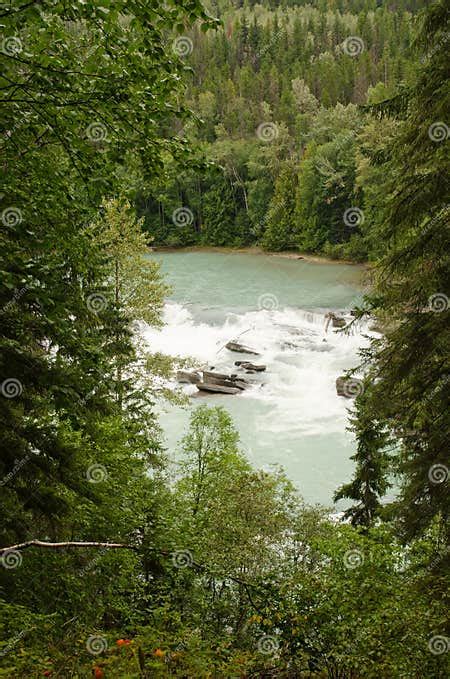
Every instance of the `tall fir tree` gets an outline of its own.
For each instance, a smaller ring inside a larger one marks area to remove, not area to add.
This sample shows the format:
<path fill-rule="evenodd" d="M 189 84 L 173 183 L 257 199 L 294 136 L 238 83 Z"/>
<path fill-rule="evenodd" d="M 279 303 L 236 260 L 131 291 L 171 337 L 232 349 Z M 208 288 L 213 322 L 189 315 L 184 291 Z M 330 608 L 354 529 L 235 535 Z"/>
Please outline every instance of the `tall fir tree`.
<path fill-rule="evenodd" d="M 367 396 L 374 416 L 387 422 L 392 432 L 400 436 L 401 445 L 395 460 L 395 469 L 401 476 L 401 490 L 396 510 L 404 535 L 408 537 L 424 534 L 436 522 L 440 528 L 440 540 L 448 545 L 450 536 L 450 511 L 448 439 L 450 428 L 448 390 L 450 375 L 449 271 L 450 267 L 449 189 L 448 176 L 450 165 L 448 150 L 449 129 L 444 121 L 450 105 L 447 44 L 450 10 L 447 3 L 439 1 L 432 4 L 423 17 L 418 42 L 424 55 L 416 84 L 402 96 L 375 109 L 380 116 L 400 112 L 404 118 L 400 132 L 396 135 L 390 159 L 385 166 L 387 180 L 380 190 L 379 201 L 385 201 L 382 234 L 387 250 L 378 267 L 376 290 L 370 299 L 371 307 L 386 323 L 386 335 L 373 341 L 370 349 L 363 353 L 371 381 Z"/>
<path fill-rule="evenodd" d="M 389 439 L 385 423 L 375 419 L 370 411 L 365 407 L 366 399 L 363 391 L 356 399 L 356 408 L 350 420 L 350 429 L 355 435 L 357 446 L 357 452 L 351 458 L 357 464 L 352 482 L 343 485 L 337 490 L 334 496 L 335 501 L 347 499 L 357 502 L 344 512 L 344 516 L 349 519 L 353 525 L 368 528 L 373 525 L 381 507 L 381 501 L 390 486 L 387 476 L 389 465 L 389 459 L 387 450 Z"/>

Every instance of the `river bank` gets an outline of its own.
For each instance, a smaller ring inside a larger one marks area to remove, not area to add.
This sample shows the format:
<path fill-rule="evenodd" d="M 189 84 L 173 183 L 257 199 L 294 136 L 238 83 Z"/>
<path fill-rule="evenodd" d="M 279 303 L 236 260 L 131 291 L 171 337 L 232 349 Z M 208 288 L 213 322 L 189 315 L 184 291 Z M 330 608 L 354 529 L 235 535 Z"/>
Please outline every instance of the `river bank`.
<path fill-rule="evenodd" d="M 351 260 L 335 259 L 321 255 L 317 255 L 309 253 L 288 251 L 272 252 L 268 252 L 257 246 L 251 246 L 239 248 L 235 248 L 223 246 L 201 246 L 197 245 L 184 247 L 174 246 L 166 246 L 150 247 L 151 251 L 157 253 L 186 252 L 197 252 L 229 254 L 244 254 L 255 255 L 301 261 L 322 264 L 338 264 L 350 266 L 359 267 L 364 270 L 369 270 L 371 265 L 367 262 L 356 262 Z"/>

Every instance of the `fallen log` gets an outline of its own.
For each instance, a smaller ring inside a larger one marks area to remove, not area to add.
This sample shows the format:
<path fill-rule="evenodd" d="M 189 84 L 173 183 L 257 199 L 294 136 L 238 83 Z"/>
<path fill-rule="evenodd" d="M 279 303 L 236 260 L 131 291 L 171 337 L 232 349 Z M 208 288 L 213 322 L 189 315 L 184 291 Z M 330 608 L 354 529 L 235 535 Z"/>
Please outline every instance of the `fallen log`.
<path fill-rule="evenodd" d="M 120 543 L 84 541 L 75 541 L 53 542 L 43 541 L 35 539 L 1 548 L 0 549 L 0 555 L 12 551 L 17 551 L 33 547 L 39 547 L 51 549 L 74 548 L 90 548 L 113 549 L 119 549 L 138 550 L 137 546 Z"/>

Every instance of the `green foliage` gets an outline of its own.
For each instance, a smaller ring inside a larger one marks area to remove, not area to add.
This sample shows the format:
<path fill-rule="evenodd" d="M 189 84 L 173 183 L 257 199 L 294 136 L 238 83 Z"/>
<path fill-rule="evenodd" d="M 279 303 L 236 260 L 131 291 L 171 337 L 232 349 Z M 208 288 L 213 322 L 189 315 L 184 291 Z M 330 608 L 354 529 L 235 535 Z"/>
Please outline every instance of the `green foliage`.
<path fill-rule="evenodd" d="M 415 83 L 411 75 L 409 2 L 376 8 L 371 0 L 284 4 L 278 13 L 274 3 L 249 3 L 229 17 L 230 3 L 213 3 L 226 20 L 215 36 L 203 37 L 198 29 L 216 25 L 196 0 L 160 2 L 90 2 L 8 5 L 2 11 L 5 24 L 3 91 L 4 116 L 2 214 L 0 458 L 2 545 L 39 538 L 45 541 L 118 543 L 119 547 L 30 546 L 1 554 L 0 677 L 194 677 L 447 677 L 450 655 L 438 651 L 448 644 L 449 488 L 435 473 L 446 468 L 449 324 L 447 290 L 449 259 L 446 141 L 435 138 L 448 106 L 447 61 L 448 7 L 435 1 L 424 15 L 419 43 L 426 52 Z M 157 242 L 243 245 L 257 240 L 272 249 L 300 247 L 342 256 L 382 258 L 369 308 L 385 323 L 386 332 L 363 353 L 368 379 L 351 423 L 357 442 L 355 477 L 337 493 L 358 503 L 345 512 L 355 525 L 336 523 L 322 507 L 306 508 L 281 469 L 256 472 L 239 448 L 239 437 L 225 409 L 198 407 L 180 445 L 183 455 L 172 478 L 164 464 L 154 406 L 167 392 L 159 383 L 174 367 L 168 356 L 149 354 L 133 334 L 136 319 L 159 326 L 166 287 L 147 249 L 150 234 Z M 173 49 L 174 33 L 185 33 L 194 22 L 193 76 Z M 205 121 L 196 129 L 181 96 L 181 75 L 192 78 L 188 96 Z M 357 60 L 337 48 L 351 32 L 361 36 L 367 49 Z M 387 507 L 380 507 L 392 471 L 401 477 L 401 496 Z M 362 208 L 365 218 L 354 227 L 342 218 L 348 207 Z M 192 210 L 192 223 L 178 226 L 172 216 L 180 206 Z M 186 141 L 180 121 L 197 147 L 186 164 Z M 367 101 L 372 116 L 363 117 L 353 104 Z M 410 84 L 395 96 L 395 86 L 404 78 Z M 130 203 L 134 200 L 143 218 L 135 218 Z M 271 123 L 264 133 L 255 134 L 260 123 Z M 396 109 L 401 120 L 385 119 Z"/>
<path fill-rule="evenodd" d="M 92 237 L 98 242 L 106 259 L 106 274 L 113 287 L 114 303 L 126 309 L 131 318 L 144 321 L 150 325 L 158 326 L 162 324 L 162 310 L 165 296 L 169 293 L 169 288 L 163 284 L 159 270 L 159 264 L 149 257 L 149 240 L 142 231 L 143 220 L 137 220 L 128 201 L 115 199 L 102 203 L 102 216 L 93 223 L 91 231 Z"/>
<path fill-rule="evenodd" d="M 234 200 L 233 189 L 227 176 L 219 170 L 214 173 L 210 190 L 208 191 L 202 201 L 202 217 L 205 225 L 202 230 L 201 239 L 202 244 L 208 245 L 208 244 L 221 246 L 229 244 L 237 246 L 242 245 L 242 241 L 239 237 L 239 232 L 234 209 Z"/>
<path fill-rule="evenodd" d="M 390 155 L 381 167 L 386 180 L 380 185 L 379 197 L 383 196 L 383 205 L 380 235 L 386 245 L 386 251 L 379 264 L 375 292 L 369 299 L 369 308 L 389 322 L 384 339 L 374 341 L 364 356 L 369 372 L 370 385 L 367 394 L 370 412 L 400 439 L 398 454 L 394 457 L 395 471 L 401 475 L 402 493 L 395 509 L 406 536 L 424 534 L 436 520 L 441 524 L 443 545 L 449 544 L 448 455 L 448 381 L 450 370 L 448 349 L 450 345 L 448 285 L 449 258 L 448 189 L 444 176 L 449 167 L 447 141 L 438 134 L 440 122 L 450 102 L 450 92 L 446 75 L 446 33 L 449 23 L 449 11 L 445 3 L 436 2 L 424 17 L 419 40 L 428 50 L 409 99 L 404 121 L 398 128 Z"/>
<path fill-rule="evenodd" d="M 353 525 L 372 526 L 380 509 L 380 499 L 384 497 L 390 485 L 386 477 L 389 465 L 389 458 L 386 450 L 389 443 L 389 439 L 384 422 L 379 422 L 367 406 L 367 400 L 363 392 L 356 398 L 356 410 L 351 420 L 350 430 L 354 432 L 357 443 L 357 453 L 350 458 L 356 461 L 356 469 L 354 477 L 351 483 L 345 484 L 336 492 L 334 497 L 335 501 L 345 498 L 358 502 L 344 513 L 345 518 L 350 518 Z"/>
<path fill-rule="evenodd" d="M 445 628 L 446 605 L 437 598 L 431 604 L 424 583 L 435 577 L 431 569 L 439 567 L 446 554 L 435 549 L 432 535 L 403 548 L 390 529 L 383 525 L 362 533 L 351 526 L 332 522 L 323 509 L 305 507 L 280 470 L 270 474 L 254 471 L 239 449 L 238 436 L 225 410 L 202 406 L 192 413 L 191 426 L 180 445 L 184 453 L 173 488 L 157 483 L 152 496 L 141 505 L 135 480 L 130 486 L 133 497 L 129 513 L 111 513 L 105 523 L 104 507 L 98 507 L 99 533 L 137 539 L 135 512 L 146 532 L 138 536 L 138 553 L 124 551 L 24 552 L 22 565 L 15 570 L 15 595 L 36 606 L 35 594 L 47 616 L 5 603 L 1 617 L 6 645 L 0 664 L 0 676 L 42 676 L 43 672 L 81 677 L 95 670 L 100 677 L 183 676 L 210 676 L 263 675 L 284 676 L 290 672 L 299 677 L 375 676 L 447 676 L 448 658 L 430 652 L 430 640 Z M 45 589 L 32 592 L 23 585 L 31 572 L 44 579 Z M 93 635 L 99 637 L 99 655 L 91 653 Z M 45 555 L 46 573 L 39 567 Z M 126 537 L 128 525 L 134 530 Z M 112 487 L 104 486 L 106 496 Z"/>
<path fill-rule="evenodd" d="M 188 170 L 169 160 L 165 166 L 165 180 L 150 183 L 138 192 L 138 208 L 156 245 L 182 246 L 195 244 L 238 247 L 256 244 L 269 250 L 298 249 L 321 253 L 331 257 L 361 261 L 378 256 L 382 243 L 378 237 L 379 216 L 374 195 L 379 180 L 374 171 L 365 179 L 363 162 L 377 152 L 386 127 L 380 123 L 377 136 L 362 135 L 366 127 L 371 131 L 375 123 L 357 113 L 357 106 L 385 100 L 415 76 L 416 58 L 412 45 L 415 3 L 378 4 L 374 2 L 304 3 L 220 3 L 213 3 L 213 11 L 221 13 L 224 27 L 203 36 L 196 28 L 190 33 L 193 49 L 188 58 L 193 70 L 186 89 L 186 98 L 199 117 L 198 125 L 172 126 L 173 135 L 195 141 L 199 149 Z M 173 225 L 173 211 L 187 205 L 195 218 L 181 227 Z M 346 210 L 356 207 L 364 212 L 361 223 L 347 227 L 342 218 Z M 356 53 L 350 53 L 345 39 L 356 40 Z M 357 176 L 360 163 L 363 176 Z"/>
<path fill-rule="evenodd" d="M 282 474 L 269 475 L 255 472 L 238 448 L 238 435 L 227 412 L 220 408 L 209 408 L 202 406 L 192 414 L 190 431 L 181 443 L 186 459 L 181 465 L 183 477 L 177 485 L 177 499 L 182 507 L 180 514 L 183 518 L 177 528 L 177 533 L 184 536 L 189 546 L 193 546 L 193 552 L 202 555 L 208 566 L 225 569 L 230 574 L 238 575 L 245 564 L 245 572 L 260 571 L 268 567 L 275 555 L 271 551 L 271 539 L 280 535 L 287 523 L 292 487 Z M 253 562 L 254 540 L 259 542 L 257 562 Z"/>
<path fill-rule="evenodd" d="M 10 385 L 14 399 L 3 393 L 0 400 L 1 440 L 1 478 L 6 480 L 1 507 L 7 518 L 2 527 L 2 542 L 7 543 L 35 534 L 36 524 L 43 533 L 51 534 L 88 488 L 78 475 L 102 434 L 97 425 L 100 419 L 122 415 L 117 410 L 115 379 L 118 357 L 122 368 L 135 360 L 128 313 L 115 298 L 105 267 L 105 253 L 100 240 L 93 239 L 90 223 L 95 217 L 103 194 L 120 190 L 128 163 L 141 168 L 141 174 L 154 176 L 163 163 L 163 153 L 179 154 L 180 143 L 160 138 L 159 127 L 168 116 L 185 115 L 185 108 L 177 105 L 179 73 L 184 69 L 183 61 L 165 52 L 167 33 L 182 20 L 202 18 L 209 22 L 200 4 L 194 1 L 150 7 L 146 2 L 117 3 L 112 8 L 98 1 L 79 4 L 54 3 L 43 11 L 35 3 L 4 7 L 5 32 L 2 82 L 5 134 L 2 150 L 5 171 L 2 192 L 2 244 L 0 307 L 2 313 L 1 364 L 2 385 Z M 130 441 L 140 439 L 135 406 L 130 406 L 128 422 Z M 168 78 L 158 77 L 162 68 Z"/>
<path fill-rule="evenodd" d="M 266 227 L 262 241 L 262 244 L 265 249 L 275 251 L 291 249 L 296 247 L 297 243 L 297 231 L 295 222 L 296 216 L 295 212 L 296 202 L 295 203 L 298 180 L 296 167 L 292 163 L 291 165 L 285 164 L 276 181 L 274 195 L 269 205 Z"/>

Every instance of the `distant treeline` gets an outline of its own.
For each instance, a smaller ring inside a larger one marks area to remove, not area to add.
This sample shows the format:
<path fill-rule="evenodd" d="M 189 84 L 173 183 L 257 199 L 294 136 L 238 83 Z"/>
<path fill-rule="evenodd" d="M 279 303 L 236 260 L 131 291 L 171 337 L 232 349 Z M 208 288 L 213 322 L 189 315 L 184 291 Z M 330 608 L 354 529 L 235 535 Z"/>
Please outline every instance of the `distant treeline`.
<path fill-rule="evenodd" d="M 414 18 L 412 13 L 421 3 L 402 2 L 386 3 L 353 1 L 347 2 L 217 3 L 211 3 L 211 11 L 221 15 L 223 28 L 205 35 L 199 30 L 174 40 L 173 50 L 184 55 L 186 66 L 194 69 L 187 74 L 186 96 L 199 121 L 165 131 L 184 139 L 196 140 L 197 153 L 189 168 L 173 161 L 168 162 L 164 179 L 138 193 L 138 207 L 156 244 L 182 245 L 195 244 L 240 246 L 259 243 L 269 250 L 294 249 L 322 252 L 332 256 L 366 259 L 377 255 L 377 216 L 372 207 L 378 185 L 376 169 L 368 169 L 370 157 L 383 158 L 393 127 L 368 115 L 361 107 L 388 98 L 414 79 L 418 61 L 413 52 Z"/>

